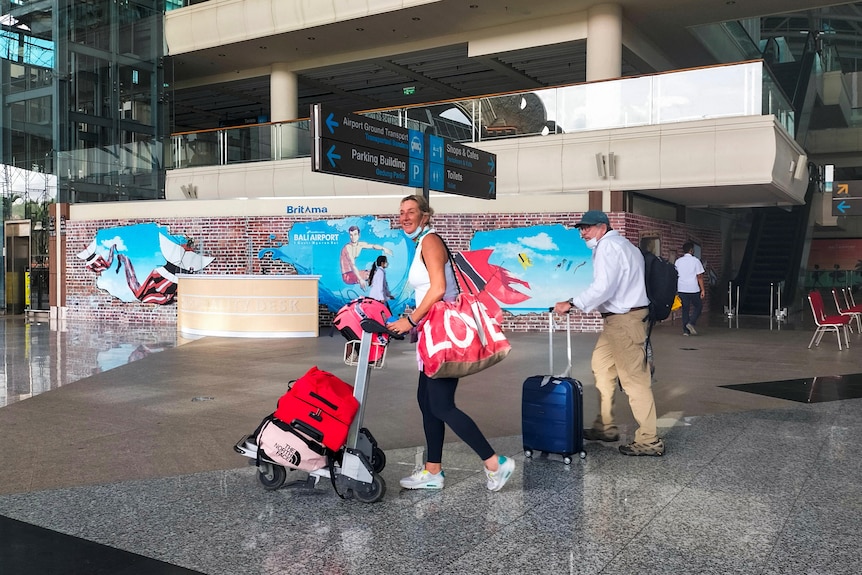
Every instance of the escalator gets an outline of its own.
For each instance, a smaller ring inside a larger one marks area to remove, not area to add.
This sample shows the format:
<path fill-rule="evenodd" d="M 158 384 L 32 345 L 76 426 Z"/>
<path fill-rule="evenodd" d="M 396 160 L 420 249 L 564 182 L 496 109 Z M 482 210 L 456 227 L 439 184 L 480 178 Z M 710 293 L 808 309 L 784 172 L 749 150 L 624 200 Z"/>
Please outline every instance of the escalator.
<path fill-rule="evenodd" d="M 770 315 L 770 299 L 777 296 L 773 291 L 781 287 L 782 307 L 790 307 L 783 302 L 794 302 L 805 244 L 808 236 L 807 232 L 812 198 L 818 186 L 816 182 L 810 182 L 805 204 L 787 209 L 768 207 L 752 209 L 752 223 L 739 273 L 734 281 L 734 292 L 739 287 L 739 313 L 745 315 Z"/>
<path fill-rule="evenodd" d="M 788 307 L 784 302 L 795 302 L 805 245 L 809 238 L 809 218 L 813 196 L 818 187 L 817 181 L 810 181 L 803 205 L 790 208 L 764 207 L 752 208 L 752 223 L 739 273 L 733 283 L 734 289 L 739 288 L 739 313 L 747 315 L 770 315 L 770 297 L 777 297 L 776 291 L 781 288 L 782 307 Z M 790 100 L 796 115 L 796 142 L 805 141 L 812 110 L 817 96 L 814 78 L 817 56 L 814 36 L 810 34 L 803 53 L 797 61 L 769 63 L 769 48 L 764 49 L 764 58 L 773 73 L 774 77 Z"/>
<path fill-rule="evenodd" d="M 793 108 L 796 112 L 796 132 L 793 136 L 797 142 L 804 142 L 807 134 L 813 107 L 816 99 L 816 86 L 814 80 L 814 74 L 818 57 L 815 37 L 813 33 L 808 33 L 803 52 L 799 58 L 793 61 L 773 62 L 768 56 L 771 52 L 769 41 L 764 49 L 764 61 L 784 93 L 788 97 Z"/>

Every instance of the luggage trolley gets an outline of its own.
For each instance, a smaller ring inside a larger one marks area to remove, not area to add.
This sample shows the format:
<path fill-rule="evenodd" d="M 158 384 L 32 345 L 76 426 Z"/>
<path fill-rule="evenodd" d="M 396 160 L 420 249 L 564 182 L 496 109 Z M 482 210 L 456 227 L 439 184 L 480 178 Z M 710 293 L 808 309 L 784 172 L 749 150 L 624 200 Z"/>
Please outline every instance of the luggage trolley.
<path fill-rule="evenodd" d="M 353 354 L 356 341 L 345 343 L 345 363 L 357 366 L 354 387 L 354 397 L 359 401 L 359 408 L 349 430 L 346 444 L 338 453 L 329 466 L 310 472 L 305 480 L 294 481 L 288 485 L 314 488 L 322 477 L 330 479 L 336 492 L 343 497 L 352 497 L 362 502 L 371 503 L 379 501 L 385 495 L 386 483 L 380 475 L 386 464 L 385 454 L 368 429 L 362 426 L 368 384 L 372 368 L 382 368 L 382 361 L 370 361 L 373 334 L 388 333 L 392 338 L 403 339 L 404 335 L 391 332 L 383 324 L 371 319 L 365 319 L 360 323 L 363 331 L 359 344 L 358 354 Z M 285 484 L 288 468 L 263 457 L 258 460 L 258 451 L 254 435 L 250 434 L 242 437 L 234 446 L 235 452 L 256 461 L 258 469 L 258 479 L 266 490 L 277 490 Z"/>

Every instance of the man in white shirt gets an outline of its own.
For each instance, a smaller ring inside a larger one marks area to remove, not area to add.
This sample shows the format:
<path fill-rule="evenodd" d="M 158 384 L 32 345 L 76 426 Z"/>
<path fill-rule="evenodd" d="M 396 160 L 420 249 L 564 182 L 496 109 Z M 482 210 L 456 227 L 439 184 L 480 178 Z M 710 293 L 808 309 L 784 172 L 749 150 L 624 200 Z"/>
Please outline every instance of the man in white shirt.
<path fill-rule="evenodd" d="M 678 274 L 678 292 L 682 305 L 683 336 L 698 335 L 695 326 L 702 311 L 702 299 L 705 295 L 704 281 L 703 279 L 704 269 L 700 260 L 693 255 L 694 243 L 689 240 L 682 245 L 683 256 L 676 260 L 675 264 Z"/>
<path fill-rule="evenodd" d="M 618 382 L 627 396 L 634 417 L 638 425 L 633 443 L 619 446 L 619 451 L 626 455 L 662 456 L 665 449 L 663 441 L 657 434 L 656 411 L 651 385 L 651 378 L 645 355 L 646 322 L 649 300 L 646 294 L 643 256 L 637 247 L 611 227 L 607 216 L 603 211 L 589 210 L 576 225 L 586 243 L 593 251 L 593 281 L 583 292 L 567 301 L 556 303 L 554 311 L 560 314 L 568 313 L 576 307 L 586 312 L 599 311 L 603 319 L 604 327 L 593 351 L 591 365 L 599 395 L 599 412 L 591 428 L 583 430 L 585 439 L 612 442 L 619 440 L 619 432 L 614 420 L 613 411 L 614 397 Z"/>

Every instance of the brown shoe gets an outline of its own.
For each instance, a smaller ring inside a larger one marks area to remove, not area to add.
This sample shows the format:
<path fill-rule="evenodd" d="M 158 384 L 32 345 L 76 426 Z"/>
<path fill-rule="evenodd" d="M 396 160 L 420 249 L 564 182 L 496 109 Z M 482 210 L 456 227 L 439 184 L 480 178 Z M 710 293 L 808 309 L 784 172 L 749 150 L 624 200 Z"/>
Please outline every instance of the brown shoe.
<path fill-rule="evenodd" d="M 584 440 L 610 442 L 615 442 L 619 440 L 619 433 L 617 427 L 610 427 L 605 430 L 600 430 L 593 428 L 588 428 L 583 430 Z"/>
<path fill-rule="evenodd" d="M 641 443 L 633 442 L 629 444 L 620 446 L 619 449 L 620 453 L 630 456 L 663 456 L 665 449 L 662 439 L 658 438 L 654 442 L 648 443 Z"/>

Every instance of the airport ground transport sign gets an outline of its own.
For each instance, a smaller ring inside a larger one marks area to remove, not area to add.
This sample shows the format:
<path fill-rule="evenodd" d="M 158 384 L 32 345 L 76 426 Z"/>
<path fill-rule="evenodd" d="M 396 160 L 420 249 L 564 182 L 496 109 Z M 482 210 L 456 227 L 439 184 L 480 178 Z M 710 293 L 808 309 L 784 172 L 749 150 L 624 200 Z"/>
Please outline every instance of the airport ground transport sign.
<path fill-rule="evenodd" d="M 427 192 L 431 190 L 484 199 L 496 199 L 496 155 L 438 137 L 359 115 L 327 108 L 316 103 L 312 107 L 311 122 L 312 144 L 312 171 L 420 188 Z"/>
<path fill-rule="evenodd" d="M 422 187 L 424 180 L 424 150 L 422 133 L 355 114 L 325 109 L 316 103 L 312 108 L 312 170 L 320 172 L 401 185 Z"/>
<path fill-rule="evenodd" d="M 834 182 L 833 186 L 832 205 L 832 215 L 837 216 L 857 216 L 862 215 L 862 181 L 857 180 L 853 181 Z"/>

